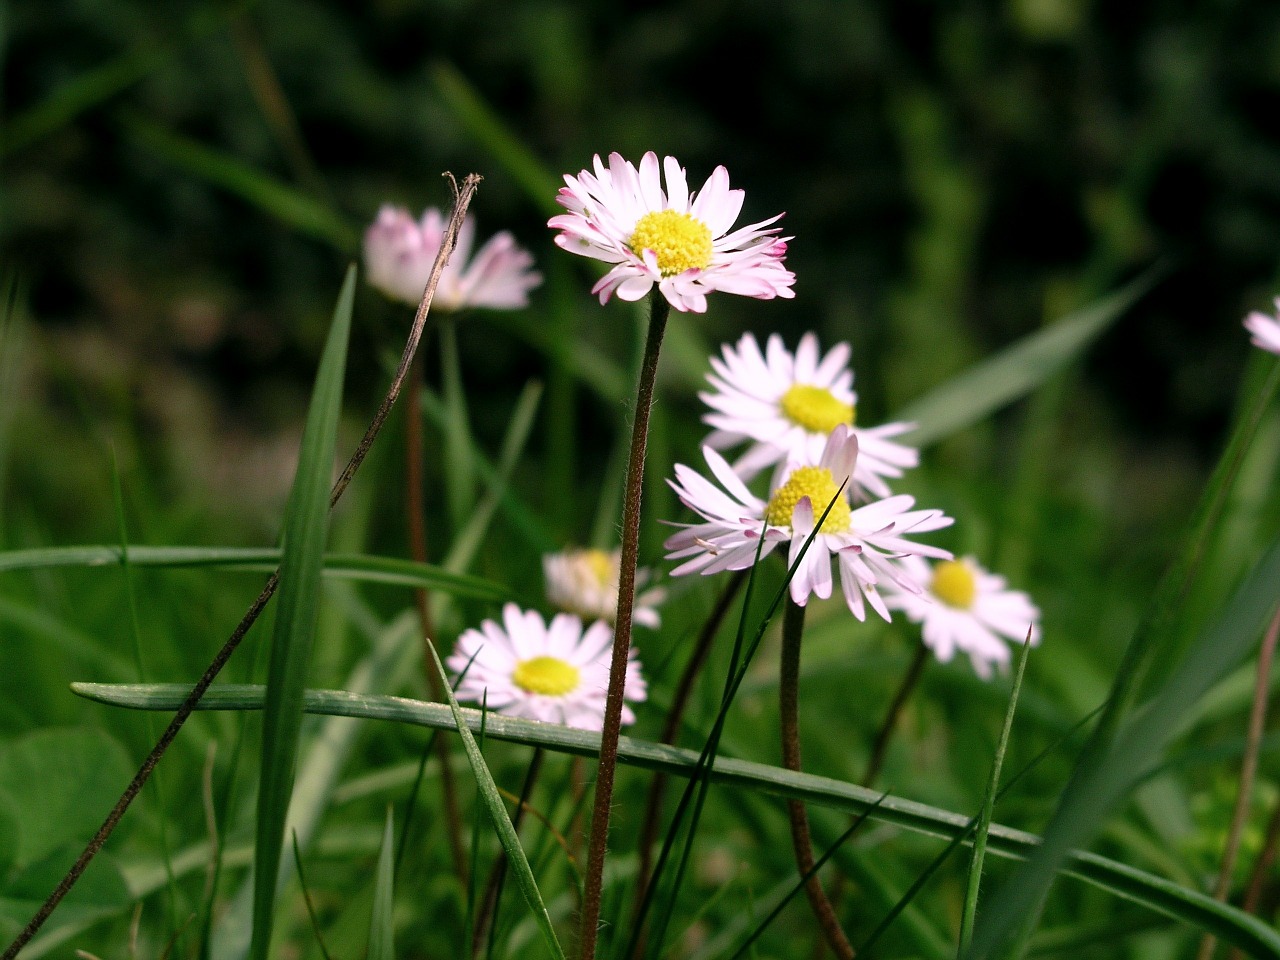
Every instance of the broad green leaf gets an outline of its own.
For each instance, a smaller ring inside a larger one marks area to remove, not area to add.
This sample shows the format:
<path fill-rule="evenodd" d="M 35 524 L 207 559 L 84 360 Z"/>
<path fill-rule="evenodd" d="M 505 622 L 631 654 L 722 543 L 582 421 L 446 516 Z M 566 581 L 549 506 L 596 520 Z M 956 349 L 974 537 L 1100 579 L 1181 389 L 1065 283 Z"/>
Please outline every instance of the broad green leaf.
<path fill-rule="evenodd" d="M 322 202 L 276 179 L 229 154 L 174 133 L 132 114 L 125 119 L 124 130 L 140 147 L 163 158 L 191 174 L 227 190 L 290 227 L 330 243 L 348 254 L 357 251 L 358 233 L 342 218 Z"/>
<path fill-rule="evenodd" d="M 394 826 L 392 809 L 388 807 L 385 822 L 383 838 L 375 874 L 375 884 L 367 955 L 367 960 L 395 960 L 393 920 L 394 864 Z"/>
<path fill-rule="evenodd" d="M 1149 271 L 1112 295 L 1051 325 L 1046 329 L 1030 335 L 946 382 L 901 410 L 893 419 L 917 423 L 917 428 L 905 438 L 916 446 L 924 447 L 962 430 L 1029 392 L 1082 353 L 1089 344 L 1134 304 L 1156 281 L 1159 274 Z"/>
<path fill-rule="evenodd" d="M 1280 957 L 1280 934 L 1262 921 L 1200 893 L 1131 866 L 1084 851 L 1070 851 L 1057 868 L 1064 875 L 1080 879 L 1114 895 L 1200 929 L 1212 930 L 1218 937 L 1264 957 Z M 875 807 L 870 819 L 922 834 L 949 840 L 973 828 L 971 819 L 962 814 L 879 793 L 845 782 L 738 759 L 717 757 L 709 778 L 733 791 L 748 789 L 856 814 Z M 309 690 L 305 699 L 307 712 L 401 722 L 437 729 L 454 729 L 458 723 L 448 706 L 392 697 Z M 487 720 L 486 737 L 590 758 L 598 754 L 600 734 L 490 713 Z M 119 685 L 75 683 L 73 692 L 99 702 L 138 709 L 173 710 L 189 690 L 181 685 Z M 698 773 L 700 754 L 696 751 L 624 737 L 619 740 L 619 763 L 687 778 Z M 200 710 L 254 710 L 263 707 L 263 687 L 256 685 L 214 686 L 200 703 Z M 1043 841 L 1036 835 L 993 823 L 988 833 L 989 853 L 1020 860 L 1038 852 Z M 460 708 L 459 717 L 469 730 L 479 730 L 480 711 Z"/>
<path fill-rule="evenodd" d="M 549 953 L 557 960 L 565 959 L 549 915 L 505 805 L 453 692 L 450 682 L 433 644 L 428 643 L 432 659 L 441 678 L 454 724 L 462 741 L 483 801 L 522 893 L 538 925 Z M 479 712 L 479 729 L 487 732 L 489 718 L 497 716 L 484 712 Z"/>
<path fill-rule="evenodd" d="M 257 813 L 254 913 L 251 955 L 257 960 L 267 960 L 281 855 L 294 780 L 306 680 L 318 616 L 321 574 L 329 523 L 329 501 L 356 276 L 355 266 L 348 269 L 318 372 L 300 448 L 299 461 L 285 516 L 276 613 L 269 666 Z"/>

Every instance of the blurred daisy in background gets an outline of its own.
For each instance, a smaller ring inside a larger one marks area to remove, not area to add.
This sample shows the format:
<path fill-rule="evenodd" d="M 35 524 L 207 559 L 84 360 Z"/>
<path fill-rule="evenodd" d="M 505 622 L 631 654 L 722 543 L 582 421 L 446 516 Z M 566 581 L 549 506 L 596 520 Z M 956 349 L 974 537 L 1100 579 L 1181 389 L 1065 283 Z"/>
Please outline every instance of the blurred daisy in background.
<path fill-rule="evenodd" d="M 543 555 L 543 567 L 547 596 L 550 603 L 560 609 L 588 620 L 601 619 L 612 625 L 617 611 L 621 553 L 620 548 L 611 551 L 590 548 L 567 550 Z M 661 620 L 655 607 L 666 599 L 663 588 L 653 588 L 638 594 L 633 611 L 633 622 L 654 629 L 660 628 Z M 637 586 L 642 586 L 648 579 L 648 571 L 637 570 Z"/>
<path fill-rule="evenodd" d="M 660 169 L 657 155 L 651 151 L 643 156 L 639 169 L 616 152 L 610 155 L 607 167 L 598 155 L 594 156 L 594 172 L 584 169 L 575 177 L 568 174 L 556 200 L 570 212 L 549 219 L 548 226 L 561 231 L 554 240 L 564 250 L 615 265 L 592 289 L 603 304 L 615 293 L 625 301 L 641 300 L 656 283 L 668 303 L 678 311 L 706 312 L 706 294 L 717 291 L 764 299 L 793 297 L 794 275 L 783 267 L 787 238 L 777 237 L 781 229 L 770 227 L 782 214 L 729 233 L 743 206 L 745 192 L 730 188 L 727 170 L 719 165 L 696 194 L 689 191 L 685 172 L 673 157 L 666 157 Z"/>
<path fill-rule="evenodd" d="M 502 714 L 599 731 L 602 726 L 614 634 L 607 624 L 599 620 L 584 630 L 581 619 L 570 614 L 557 614 L 548 625 L 537 611 L 524 611 L 510 602 L 503 607 L 503 624 L 486 619 L 478 629 L 469 629 L 460 636 L 447 664 L 455 677 L 463 676 L 457 687 L 457 699 L 486 704 Z M 633 648 L 626 672 L 624 699 L 638 703 L 646 699 L 647 689 Z M 624 702 L 621 722 L 628 724 L 635 722 L 633 711 Z"/>
<path fill-rule="evenodd" d="M 494 235 L 471 257 L 476 231 L 474 218 L 467 216 L 459 230 L 456 246 L 440 277 L 433 305 L 436 310 L 455 311 L 470 307 L 516 309 L 528 306 L 528 292 L 543 282 L 540 274 L 532 269 L 533 259 L 506 230 Z M 438 209 L 428 208 L 418 222 L 405 209 L 385 204 L 363 238 L 367 282 L 390 298 L 416 306 L 420 301 L 444 237 L 447 220 Z"/>
<path fill-rule="evenodd" d="M 1244 327 L 1252 334 L 1251 342 L 1258 347 L 1273 353 L 1280 354 L 1280 298 L 1276 298 L 1275 305 L 1277 313 L 1275 318 L 1258 311 L 1251 312 L 1243 322 Z"/>
<path fill-rule="evenodd" d="M 791 463 L 817 464 L 833 428 L 841 424 L 850 426 L 860 445 L 851 491 L 856 501 L 889 496 L 890 490 L 884 479 L 901 477 L 904 470 L 918 465 L 918 451 L 888 439 L 912 430 L 913 423 L 891 423 L 872 428 L 856 427 L 856 393 L 852 390 L 853 375 L 848 365 L 851 350 L 847 343 L 840 343 L 821 356 L 816 335 L 807 332 L 800 340 L 794 355 L 786 350 L 779 335 L 770 335 L 763 354 L 755 337 L 747 333 L 735 345 L 723 344 L 720 357 L 710 357 L 713 372 L 706 378 L 715 389 L 698 394 L 713 411 L 702 419 L 715 429 L 706 442 L 718 450 L 750 440 L 751 444 L 733 467 L 747 481 L 764 468 L 776 465 L 780 473 Z"/>
<path fill-rule="evenodd" d="M 977 674 L 985 679 L 991 678 L 994 667 L 1004 670 L 1012 659 L 1009 643 L 1020 644 L 1026 640 L 1029 629 L 1033 646 L 1040 640 L 1040 612 L 1026 593 L 1008 589 L 1004 578 L 988 572 L 971 557 L 949 560 L 930 565 L 920 557 L 906 556 L 901 562 L 912 578 L 926 587 L 924 594 L 888 589 L 885 598 L 889 608 L 903 611 L 911 621 L 922 624 L 923 641 L 941 662 L 949 662 L 957 651 L 969 655 Z"/>
<path fill-rule="evenodd" d="M 857 466 L 858 438 L 842 423 L 832 431 L 817 464 L 796 466 L 767 502 L 755 496 L 720 455 L 704 446 L 705 459 L 720 487 L 684 465 L 676 465 L 676 480 L 668 481 L 684 504 L 705 519 L 703 523 L 687 525 L 666 541 L 667 559 L 685 561 L 672 571 L 673 576 L 697 572 L 705 575 L 750 567 L 758 553 L 765 555 L 782 542 L 790 543 L 788 563 L 796 562 L 811 531 L 822 521 L 789 586 L 792 601 L 803 607 L 811 594 L 826 599 L 833 594 L 832 559 L 837 560 L 844 599 L 855 618 L 865 619 L 864 600 L 887 621 L 891 615 L 877 588 L 890 583 L 904 591 L 921 592 L 924 586 L 913 579 L 901 561 L 911 553 L 949 560 L 950 552 L 905 538 L 951 525 L 953 520 L 937 510 L 913 510 L 914 498 L 902 494 L 852 509 L 847 498 L 847 481 Z"/>

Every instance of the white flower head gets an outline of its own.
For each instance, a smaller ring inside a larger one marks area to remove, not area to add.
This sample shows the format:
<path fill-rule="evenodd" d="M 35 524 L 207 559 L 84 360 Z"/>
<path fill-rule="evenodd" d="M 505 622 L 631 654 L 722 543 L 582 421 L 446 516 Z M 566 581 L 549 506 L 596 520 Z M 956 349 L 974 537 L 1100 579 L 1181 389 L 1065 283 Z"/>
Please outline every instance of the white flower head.
<path fill-rule="evenodd" d="M 528 306 L 528 291 L 542 283 L 542 276 L 532 269 L 533 259 L 506 230 L 494 235 L 471 257 L 476 228 L 474 219 L 468 215 L 459 229 L 456 246 L 440 277 L 433 306 L 439 310 L 454 311 L 469 307 L 516 309 Z M 390 298 L 414 305 L 419 303 L 444 237 L 447 221 L 438 209 L 428 208 L 417 222 L 405 209 L 385 204 L 364 236 L 364 253 L 368 282 Z"/>
<path fill-rule="evenodd" d="M 1280 355 L 1280 297 L 1275 299 L 1276 316 L 1272 317 L 1258 311 L 1251 312 L 1243 322 L 1244 327 L 1251 333 L 1251 342 L 1262 349 Z"/>
<path fill-rule="evenodd" d="M 613 624 L 617 611 L 621 557 L 621 549 L 607 551 L 591 548 L 587 549 L 568 549 L 543 556 L 543 568 L 548 601 L 556 607 L 589 620 L 598 619 Z M 659 628 L 662 622 L 656 608 L 665 598 L 665 590 L 653 588 L 638 594 L 633 611 L 633 622 L 653 629 Z M 637 585 L 642 585 L 648 580 L 648 570 L 637 570 Z"/>
<path fill-rule="evenodd" d="M 457 688 L 457 699 L 481 703 L 504 714 L 598 731 L 602 728 L 614 634 L 608 625 L 598 620 L 584 631 L 581 619 L 569 614 L 557 614 L 548 625 L 540 614 L 509 603 L 503 607 L 503 625 L 485 619 L 479 629 L 469 629 L 460 636 L 447 664 L 455 677 L 466 673 Z M 648 691 L 632 648 L 625 678 L 624 700 L 641 703 Z M 636 720 L 633 711 L 624 703 L 621 722 L 629 724 Z"/>
<path fill-rule="evenodd" d="M 968 654 L 977 674 L 985 679 L 991 678 L 993 667 L 1005 670 L 1012 656 L 1007 641 L 1019 644 L 1025 642 L 1029 632 L 1032 645 L 1040 641 L 1040 612 L 1025 592 L 1009 590 L 1004 578 L 988 572 L 971 556 L 930 565 L 918 557 L 903 557 L 903 564 L 913 579 L 927 587 L 923 594 L 889 589 L 885 598 L 889 608 L 903 611 L 911 621 L 922 624 L 923 641 L 941 662 L 949 662 L 957 651 Z"/>
<path fill-rule="evenodd" d="M 883 478 L 900 478 L 904 470 L 918 465 L 918 451 L 888 439 L 910 431 L 915 424 L 897 422 L 870 428 L 855 426 L 857 395 L 852 388 L 853 374 L 848 365 L 851 350 L 847 343 L 839 343 L 822 356 L 815 333 L 804 333 L 793 356 L 776 333 L 768 338 L 764 353 L 753 335 L 745 334 L 736 345 L 722 345 L 721 357 L 710 357 L 713 372 L 706 378 L 715 389 L 698 394 L 714 411 L 702 419 L 716 430 L 707 440 L 716 449 L 748 441 L 752 444 L 734 464 L 735 471 L 747 481 L 765 467 L 776 465 L 775 486 L 791 463 L 817 464 L 832 431 L 839 423 L 850 426 L 860 445 L 851 491 L 857 500 L 889 496 L 890 490 Z"/>
<path fill-rule="evenodd" d="M 900 560 L 911 554 L 950 559 L 950 552 L 907 539 L 908 535 L 930 532 L 950 525 L 954 521 L 937 510 L 913 510 L 914 499 L 902 494 L 852 509 L 845 493 L 858 455 L 858 439 L 843 423 L 832 431 L 817 465 L 797 465 L 767 501 L 754 496 L 721 456 L 709 447 L 702 448 L 708 465 L 723 489 L 686 466 L 676 465 L 676 479 L 669 482 L 683 503 L 704 518 L 704 523 L 688 525 L 665 542 L 669 559 L 684 561 L 671 575 L 745 569 L 781 542 L 790 542 L 788 562 L 794 564 L 818 521 L 822 523 L 789 584 L 792 601 L 804 606 L 811 594 L 824 599 L 833 595 L 831 560 L 837 560 L 844 599 L 855 618 L 865 619 L 864 601 L 887 621 L 891 615 L 879 593 L 879 586 L 891 583 L 906 591 L 919 592 L 924 588 L 909 576 Z"/>
<path fill-rule="evenodd" d="M 656 283 L 670 305 L 678 311 L 706 312 L 706 294 L 717 291 L 765 299 L 793 297 L 794 275 L 783 266 L 788 237 L 777 236 L 781 229 L 770 227 L 781 215 L 730 232 L 743 206 L 745 191 L 729 188 L 728 172 L 719 165 L 696 194 L 689 190 L 685 172 L 673 157 L 666 157 L 660 168 L 657 156 L 652 150 L 643 156 L 639 169 L 616 152 L 609 155 L 608 166 L 596 154 L 593 172 L 584 169 L 575 177 L 568 174 L 556 200 L 570 212 L 552 218 L 547 226 L 560 231 L 554 242 L 569 252 L 615 264 L 593 288 L 603 305 L 615 291 L 622 300 L 640 301 Z"/>

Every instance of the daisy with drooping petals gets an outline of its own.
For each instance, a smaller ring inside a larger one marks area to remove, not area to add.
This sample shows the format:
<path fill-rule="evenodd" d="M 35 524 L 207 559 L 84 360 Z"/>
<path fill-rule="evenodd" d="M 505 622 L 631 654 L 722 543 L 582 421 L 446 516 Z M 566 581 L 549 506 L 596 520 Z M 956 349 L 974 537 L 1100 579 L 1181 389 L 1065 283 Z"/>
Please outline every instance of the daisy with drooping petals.
<path fill-rule="evenodd" d="M 467 216 L 459 230 L 455 248 L 440 277 L 433 306 L 439 310 L 454 311 L 469 307 L 516 309 L 528 306 L 528 291 L 542 283 L 542 276 L 532 269 L 533 259 L 506 230 L 494 235 L 471 257 L 476 228 L 474 218 Z M 404 209 L 385 204 L 364 236 L 364 253 L 368 282 L 392 299 L 418 305 L 444 238 L 447 221 L 438 209 L 428 208 L 418 222 Z"/>
<path fill-rule="evenodd" d="M 775 485 L 790 463 L 816 464 L 833 429 L 839 424 L 849 424 L 860 445 L 852 482 L 854 499 L 863 500 L 891 494 L 883 478 L 900 478 L 904 470 L 918 465 L 918 451 L 889 439 L 914 429 L 911 423 L 891 423 L 871 428 L 855 427 L 857 395 L 852 388 L 853 375 L 848 366 L 850 348 L 847 343 L 838 343 L 823 356 L 814 333 L 805 333 L 792 355 L 777 334 L 769 336 L 763 353 L 754 336 L 745 333 L 736 346 L 723 344 L 721 357 L 710 357 L 713 372 L 706 377 L 715 390 L 698 394 L 714 411 L 702 419 L 715 429 L 707 443 L 718 449 L 751 440 L 752 444 L 734 464 L 735 471 L 747 481 L 765 467 L 776 465 Z"/>
<path fill-rule="evenodd" d="M 1002 637 L 1013 643 L 1025 643 L 1030 629 L 1030 643 L 1037 644 L 1040 638 L 1040 612 L 1026 593 L 1008 589 L 1004 578 L 989 573 L 971 557 L 944 561 L 931 566 L 918 557 L 903 557 L 903 565 L 913 579 L 926 586 L 926 593 L 918 594 L 892 589 L 885 592 L 888 608 L 903 611 L 911 621 L 922 624 L 923 641 L 941 662 L 948 662 L 957 650 L 969 656 L 976 673 L 984 679 L 991 678 L 993 665 L 1005 670 L 1011 659 L 1010 647 Z"/>
<path fill-rule="evenodd" d="M 685 171 L 673 157 L 665 157 L 661 169 L 654 151 L 643 156 L 639 169 L 615 152 L 606 166 L 597 154 L 594 158 L 594 171 L 582 170 L 577 177 L 567 175 L 556 200 L 570 212 L 552 218 L 547 226 L 560 231 L 554 242 L 569 252 L 615 264 L 592 289 L 604 304 L 615 291 L 622 300 L 635 301 L 644 297 L 655 283 L 670 305 L 679 311 L 706 312 L 706 294 L 719 291 L 764 299 L 793 297 L 794 275 L 783 267 L 787 238 L 777 236 L 781 229 L 769 227 L 783 215 L 730 231 L 741 210 L 745 195 L 742 189 L 730 189 L 727 170 L 719 165 L 697 193 L 689 192 Z"/>
<path fill-rule="evenodd" d="M 460 636 L 447 664 L 456 676 L 466 673 L 457 689 L 457 699 L 484 703 L 504 714 L 597 731 L 601 729 L 608 683 L 613 633 L 607 624 L 598 620 L 585 630 L 579 617 L 558 613 L 548 625 L 537 611 L 523 611 L 511 602 L 503 607 L 503 625 L 485 619 L 478 630 L 470 628 Z M 626 670 L 624 699 L 641 703 L 648 693 L 633 650 Z M 636 717 L 624 703 L 621 722 L 633 723 Z"/>
<path fill-rule="evenodd" d="M 906 591 L 919 592 L 924 588 L 908 575 L 900 560 L 910 554 L 950 559 L 950 552 L 906 539 L 908 535 L 923 533 L 949 526 L 954 520 L 937 510 L 912 510 L 914 498 L 902 494 L 852 509 L 844 492 L 858 456 L 858 439 L 843 423 L 832 431 L 817 465 L 797 465 L 766 502 L 752 494 L 724 459 L 709 447 L 702 448 L 707 463 L 723 490 L 690 468 L 677 464 L 675 481 L 668 481 L 684 504 L 702 516 L 706 522 L 689 525 L 666 541 L 667 559 L 685 561 L 671 572 L 673 576 L 696 572 L 707 574 L 750 567 L 758 552 L 765 555 L 781 542 L 790 542 L 788 563 L 795 563 L 809 535 L 830 504 L 830 509 L 790 583 L 791 600 L 803 607 L 811 594 L 825 599 L 832 595 L 831 560 L 837 560 L 844 599 L 857 619 L 865 619 L 864 600 L 887 621 L 891 615 L 878 591 L 880 584 L 893 584 Z"/>
<path fill-rule="evenodd" d="M 1242 323 L 1251 334 L 1251 342 L 1260 348 L 1280 355 L 1280 296 L 1275 301 L 1277 316 L 1273 318 L 1258 311 L 1251 312 Z"/>
<path fill-rule="evenodd" d="M 588 620 L 599 619 L 613 624 L 617 611 L 621 555 L 621 549 L 610 551 L 591 549 L 568 549 L 543 556 L 543 568 L 548 600 L 559 609 L 578 615 Z M 633 622 L 654 629 L 660 628 L 661 620 L 655 606 L 666 598 L 663 588 L 653 588 L 637 596 L 632 615 Z M 637 570 L 636 585 L 643 585 L 648 578 L 648 570 Z"/>

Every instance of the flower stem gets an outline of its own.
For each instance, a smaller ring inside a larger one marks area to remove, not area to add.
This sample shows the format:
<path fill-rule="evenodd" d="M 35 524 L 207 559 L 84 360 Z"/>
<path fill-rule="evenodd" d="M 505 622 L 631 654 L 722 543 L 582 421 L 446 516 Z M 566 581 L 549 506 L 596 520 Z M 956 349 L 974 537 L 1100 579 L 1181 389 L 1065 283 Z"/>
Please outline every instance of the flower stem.
<path fill-rule="evenodd" d="M 655 286 L 650 296 L 650 319 L 638 385 L 624 495 L 620 571 L 615 633 L 597 773 L 581 913 L 580 960 L 594 960 L 600 911 L 604 864 L 616 766 L 625 680 L 630 647 L 640 527 L 641 500 L 650 409 L 652 405 L 660 348 L 669 312 L 669 304 Z"/>
<path fill-rule="evenodd" d="M 405 382 L 405 450 L 406 514 L 410 552 L 414 561 L 425 564 L 428 558 L 424 498 L 422 423 L 421 397 L 424 368 L 420 358 L 415 358 Z M 438 737 L 434 743 L 441 770 L 440 781 L 448 842 L 456 873 L 463 889 L 467 889 L 467 861 L 462 842 L 463 832 L 453 771 L 449 761 L 449 744 L 446 738 Z M 429 593 L 423 587 L 413 591 L 422 635 L 424 668 L 432 700 L 446 703 L 443 683 L 432 662 L 428 642 L 436 636 Z"/>
<path fill-rule="evenodd" d="M 798 726 L 798 692 L 801 644 L 806 610 L 787 597 L 784 614 L 780 668 L 780 715 L 783 762 L 786 769 L 797 772 L 801 771 L 801 757 Z M 839 960 L 852 960 L 855 954 L 816 875 L 811 875 L 805 883 L 805 889 L 811 908 L 821 927 L 828 943 Z M 813 871 L 814 863 L 808 818 L 803 802 L 796 800 L 787 800 L 787 807 L 797 865 L 800 875 L 805 876 Z"/>
<path fill-rule="evenodd" d="M 882 768 L 889 741 L 895 729 L 903 707 L 921 678 L 928 655 L 928 648 L 921 642 L 917 647 L 912 661 L 877 733 L 862 785 L 869 787 L 873 785 Z"/>

